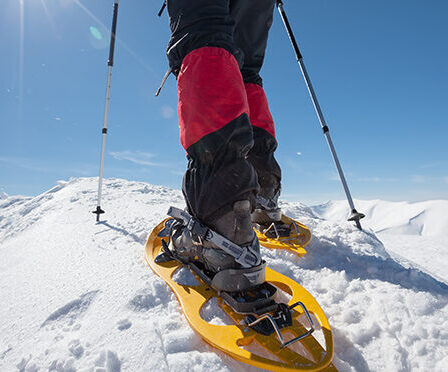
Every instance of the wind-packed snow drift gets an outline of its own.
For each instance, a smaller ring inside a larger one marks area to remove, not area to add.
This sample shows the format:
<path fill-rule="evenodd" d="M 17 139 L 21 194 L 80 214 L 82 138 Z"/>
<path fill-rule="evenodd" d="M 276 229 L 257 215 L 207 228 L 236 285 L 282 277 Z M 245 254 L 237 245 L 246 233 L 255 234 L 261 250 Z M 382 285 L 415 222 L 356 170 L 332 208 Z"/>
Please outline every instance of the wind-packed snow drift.
<path fill-rule="evenodd" d="M 248 371 L 254 369 L 235 361 L 205 344 L 189 327 L 172 292 L 150 269 L 144 261 L 144 244 L 152 228 L 164 218 L 169 205 L 184 207 L 181 192 L 163 187 L 115 179 L 106 180 L 102 207 L 107 211 L 102 222 L 96 223 L 92 211 L 96 204 L 97 179 L 63 181 L 47 192 L 36 197 L 0 196 L 0 371 L 153 371 Z M 436 220 L 442 227 L 437 231 L 432 217 L 418 218 L 418 229 L 402 230 L 403 221 L 386 212 L 375 219 L 374 211 L 382 209 L 383 201 L 371 202 L 371 210 L 358 201 L 357 208 L 367 214 L 364 233 L 344 221 L 346 210 L 339 216 L 335 206 L 309 208 L 299 203 L 281 203 L 285 213 L 309 226 L 314 235 L 307 254 L 302 259 L 286 251 L 262 250 L 269 266 L 303 285 L 318 301 L 326 313 L 335 335 L 335 366 L 342 371 L 386 370 L 391 371 L 445 371 L 448 363 L 448 287 L 441 279 L 448 278 L 440 262 L 446 257 L 448 245 L 435 247 L 424 244 L 435 230 L 439 242 L 446 238 L 447 217 L 440 212 Z M 423 270 L 408 258 L 410 240 L 402 247 L 403 238 L 381 242 L 386 230 L 389 237 L 411 237 L 416 240 L 413 249 L 428 259 Z M 424 215 L 428 216 L 446 201 L 429 202 Z M 220 309 L 207 309 L 207 319 L 218 315 Z M 400 206 L 403 215 L 407 204 Z"/>
<path fill-rule="evenodd" d="M 448 200 L 437 200 L 413 203 L 405 202 L 390 202 L 378 200 L 368 201 L 359 200 L 355 203 L 361 211 L 366 214 L 365 222 L 381 240 L 390 254 L 403 265 L 410 267 L 418 268 L 422 271 L 426 272 L 442 281 L 448 284 Z M 313 211 L 321 217 L 335 222 L 344 220 L 347 215 L 346 201 L 332 201 L 312 208 Z"/>

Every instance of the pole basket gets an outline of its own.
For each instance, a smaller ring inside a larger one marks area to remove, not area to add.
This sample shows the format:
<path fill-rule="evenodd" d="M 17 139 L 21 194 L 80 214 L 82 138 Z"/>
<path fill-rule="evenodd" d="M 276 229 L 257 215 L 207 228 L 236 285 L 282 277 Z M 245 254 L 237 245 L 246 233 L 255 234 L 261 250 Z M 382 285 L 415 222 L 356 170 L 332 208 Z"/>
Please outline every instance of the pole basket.
<path fill-rule="evenodd" d="M 105 211 L 100 208 L 102 207 L 98 206 L 97 206 L 96 210 L 91 212 L 97 215 L 96 219 L 97 223 L 98 221 L 99 223 L 100 215 L 105 213 Z"/>

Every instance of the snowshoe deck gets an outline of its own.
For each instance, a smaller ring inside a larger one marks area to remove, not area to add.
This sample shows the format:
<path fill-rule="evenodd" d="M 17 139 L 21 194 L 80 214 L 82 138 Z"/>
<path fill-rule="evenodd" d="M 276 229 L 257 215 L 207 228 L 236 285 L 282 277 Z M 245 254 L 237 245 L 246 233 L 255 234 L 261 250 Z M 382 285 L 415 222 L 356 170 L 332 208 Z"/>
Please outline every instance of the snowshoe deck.
<path fill-rule="evenodd" d="M 308 252 L 304 249 L 311 240 L 311 232 L 306 226 L 284 215 L 282 215 L 281 221 L 289 227 L 289 230 L 286 237 L 282 231 L 276 231 L 275 225 L 269 226 L 260 226 L 254 227 L 254 229 L 262 246 L 272 249 L 285 249 L 293 252 L 300 256 L 302 256 Z"/>
<path fill-rule="evenodd" d="M 314 298 L 302 287 L 292 280 L 266 267 L 266 282 L 282 290 L 291 296 L 289 306 L 299 301 L 304 304 L 309 312 L 319 324 L 322 336 L 324 347 L 312 335 L 308 335 L 292 345 L 283 347 L 281 342 L 274 332 L 267 336 L 252 329 L 247 326 L 247 314 L 237 313 L 209 286 L 200 279 L 198 285 L 182 285 L 175 282 L 172 277 L 178 269 L 182 267 L 181 263 L 175 260 L 158 263 L 154 261 L 162 247 L 161 239 L 158 235 L 164 228 L 165 220 L 155 227 L 148 239 L 146 246 L 146 260 L 155 273 L 161 277 L 171 288 L 175 294 L 191 327 L 209 344 L 226 353 L 237 360 L 259 368 L 275 371 L 315 371 L 320 370 L 337 371 L 331 363 L 333 356 L 333 341 L 330 326 L 321 308 Z M 212 297 L 217 297 L 219 304 L 235 323 L 234 325 L 214 325 L 209 323 L 201 317 L 201 309 Z M 300 306 L 291 311 L 291 319 L 292 325 L 281 329 L 281 333 L 285 336 L 285 341 L 309 333 L 307 325 L 305 310 Z"/>

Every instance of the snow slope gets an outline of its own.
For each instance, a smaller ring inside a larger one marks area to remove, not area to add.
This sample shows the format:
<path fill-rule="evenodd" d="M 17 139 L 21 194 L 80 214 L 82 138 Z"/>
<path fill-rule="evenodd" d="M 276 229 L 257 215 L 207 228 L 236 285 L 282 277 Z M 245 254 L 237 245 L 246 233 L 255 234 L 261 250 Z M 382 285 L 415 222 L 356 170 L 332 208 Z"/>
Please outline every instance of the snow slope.
<path fill-rule="evenodd" d="M 96 223 L 92 211 L 96 204 L 97 179 L 75 179 L 61 183 L 47 192 L 34 198 L 2 195 L 0 205 L 0 371 L 156 371 L 250 371 L 254 369 L 233 360 L 205 344 L 188 326 L 171 291 L 150 269 L 144 261 L 144 245 L 149 232 L 164 217 L 169 205 L 184 206 L 181 192 L 163 187 L 115 179 L 106 180 L 103 205 L 106 212 L 101 223 Z M 314 236 L 307 255 L 301 259 L 288 252 L 263 249 L 263 253 L 270 267 L 297 280 L 313 294 L 326 312 L 335 334 L 335 364 L 342 371 L 445 371 L 448 363 L 448 286 L 418 269 L 404 266 L 392 258 L 372 230 L 360 232 L 348 223 L 335 222 L 317 215 L 313 210 L 299 203 L 283 203 L 282 207 L 287 214 L 300 220 L 311 228 Z M 208 309 L 208 317 L 218 316 L 218 309 Z M 397 224 L 385 224 L 379 228 L 391 228 Z M 430 231 L 427 225 L 421 231 Z"/>
<path fill-rule="evenodd" d="M 441 236 L 446 237 L 448 234 L 448 200 L 436 200 L 412 203 L 406 202 L 392 202 L 377 200 L 365 201 L 356 199 L 355 204 L 358 210 L 367 215 L 362 221 L 377 233 L 384 233 L 406 235 L 433 236 Z M 349 209 L 346 200 L 330 201 L 321 205 L 311 207 L 314 212 L 324 218 L 335 221 L 340 221 L 346 219 Z"/>
<path fill-rule="evenodd" d="M 437 200 L 413 203 L 405 202 L 392 202 L 377 200 L 366 201 L 358 200 L 354 202 L 358 210 L 365 213 L 366 217 L 362 221 L 362 225 L 373 230 L 384 244 L 387 251 L 398 261 L 404 265 L 411 267 L 417 267 L 448 284 L 448 200 Z M 346 219 L 349 211 L 347 201 L 331 201 L 311 208 L 318 216 L 333 221 L 342 221 Z"/>

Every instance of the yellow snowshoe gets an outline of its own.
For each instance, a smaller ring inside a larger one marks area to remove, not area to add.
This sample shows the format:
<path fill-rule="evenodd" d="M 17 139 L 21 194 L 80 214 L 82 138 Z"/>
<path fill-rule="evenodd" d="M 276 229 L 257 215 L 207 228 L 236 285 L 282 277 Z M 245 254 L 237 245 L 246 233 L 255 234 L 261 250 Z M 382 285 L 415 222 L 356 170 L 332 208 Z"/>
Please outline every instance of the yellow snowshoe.
<path fill-rule="evenodd" d="M 308 252 L 304 249 L 310 241 L 312 236 L 310 230 L 305 225 L 282 214 L 280 224 L 276 223 L 272 223 L 263 225 L 259 224 L 254 224 L 254 229 L 261 245 L 267 248 L 274 249 L 285 249 L 293 252 L 300 256 L 302 256 Z"/>
<path fill-rule="evenodd" d="M 276 371 L 337 371 L 332 363 L 333 353 L 333 337 L 327 318 L 316 300 L 301 286 L 292 280 L 266 267 L 264 283 L 250 290 L 238 292 L 215 291 L 212 287 L 212 278 L 209 273 L 201 267 L 200 263 L 190 262 L 182 262 L 171 254 L 163 237 L 171 219 L 166 219 L 154 228 L 148 239 L 146 246 L 146 260 L 153 271 L 169 285 L 175 294 L 190 325 L 206 342 L 229 355 L 235 359 L 250 365 L 267 370 Z M 201 310 L 211 298 L 215 298 L 222 309 L 236 323 L 231 325 L 216 325 L 208 323 L 201 315 Z M 187 267 L 197 276 L 199 285 L 182 285 L 173 280 L 174 272 L 183 267 Z M 290 299 L 287 304 L 274 301 L 275 293 L 281 293 Z"/>

